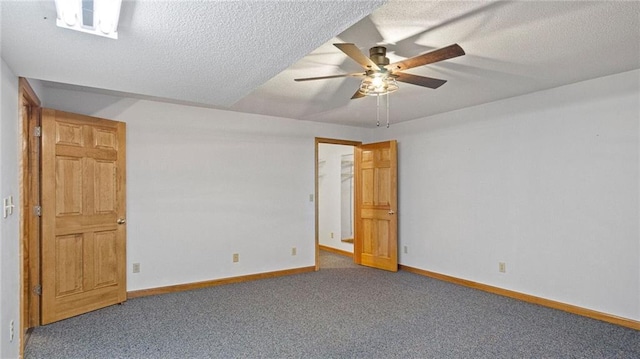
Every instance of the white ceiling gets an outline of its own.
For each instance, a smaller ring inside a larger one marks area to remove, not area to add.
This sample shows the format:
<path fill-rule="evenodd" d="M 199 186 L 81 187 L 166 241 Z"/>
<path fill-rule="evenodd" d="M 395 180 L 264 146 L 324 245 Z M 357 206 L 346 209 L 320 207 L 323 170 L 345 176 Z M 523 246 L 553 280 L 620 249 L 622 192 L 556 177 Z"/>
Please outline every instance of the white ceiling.
<path fill-rule="evenodd" d="M 392 62 L 457 43 L 467 52 L 464 56 L 410 70 L 409 73 L 449 80 L 436 90 L 400 83 L 400 89 L 391 95 L 391 122 L 400 122 L 599 77 L 640 68 L 640 1 L 528 1 L 524 2 L 392 0 L 383 5 L 384 1 L 125 1 L 122 7 L 118 41 L 55 27 L 54 1 L 1 1 L 1 55 L 16 75 L 45 81 L 44 86 L 70 88 L 147 98 L 296 119 L 375 127 L 375 98 L 350 99 L 360 83 L 356 78 L 344 78 L 294 83 L 293 78 L 319 76 L 362 71 L 358 65 L 331 44 L 337 42 L 354 42 L 367 55 L 369 47 L 382 44 L 388 48 L 388 56 Z"/>

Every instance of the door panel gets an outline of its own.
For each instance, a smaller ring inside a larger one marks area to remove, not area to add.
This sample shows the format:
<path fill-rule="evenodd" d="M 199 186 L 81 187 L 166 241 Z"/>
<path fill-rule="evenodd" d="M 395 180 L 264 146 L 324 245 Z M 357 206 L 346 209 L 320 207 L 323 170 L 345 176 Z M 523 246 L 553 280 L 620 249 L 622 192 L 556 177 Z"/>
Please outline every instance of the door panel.
<path fill-rule="evenodd" d="M 55 173 L 56 181 L 56 216 L 82 215 L 83 199 L 83 167 L 81 158 L 56 157 Z"/>
<path fill-rule="evenodd" d="M 42 323 L 45 324 L 125 301 L 126 297 L 125 268 L 125 226 L 117 223 L 118 218 L 125 218 L 125 123 L 45 109 L 42 118 L 42 191 L 43 195 L 42 208 Z"/>
<path fill-rule="evenodd" d="M 115 161 L 96 161 L 95 166 L 95 175 L 96 181 L 94 190 L 95 200 L 94 198 L 95 208 L 95 212 L 98 214 L 106 214 L 115 213 L 116 209 L 116 200 L 115 195 L 117 191 L 116 188 L 116 172 L 117 165 Z"/>
<path fill-rule="evenodd" d="M 356 231 L 354 242 L 355 258 L 355 263 L 396 272 L 398 267 L 397 258 L 397 141 L 389 141 L 378 143 L 362 145 L 356 148 Z"/>
<path fill-rule="evenodd" d="M 117 233 L 113 231 L 94 232 L 95 241 L 94 242 L 94 282 L 95 287 L 99 287 L 112 285 L 117 283 L 116 271 L 114 270 L 117 265 Z"/>
<path fill-rule="evenodd" d="M 82 279 L 83 247 L 83 240 L 82 235 L 75 235 L 57 236 L 55 239 L 55 246 L 56 260 L 55 264 L 56 280 L 55 295 L 58 297 L 80 292 L 83 286 Z"/>

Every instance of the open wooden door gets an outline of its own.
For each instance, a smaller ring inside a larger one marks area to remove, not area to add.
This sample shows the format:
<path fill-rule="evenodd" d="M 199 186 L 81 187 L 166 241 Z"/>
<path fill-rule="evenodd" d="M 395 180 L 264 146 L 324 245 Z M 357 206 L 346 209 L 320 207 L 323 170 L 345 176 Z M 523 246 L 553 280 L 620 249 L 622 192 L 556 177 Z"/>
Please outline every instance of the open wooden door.
<path fill-rule="evenodd" d="M 124 302 L 126 298 L 125 268 L 125 123 L 73 114 L 44 108 L 42 115 L 42 285 L 42 325 L 114 304 Z"/>
<path fill-rule="evenodd" d="M 354 261 L 358 264 L 395 272 L 398 268 L 397 249 L 397 142 L 395 140 L 384 142 L 356 146 L 355 156 L 356 196 L 354 252 Z"/>

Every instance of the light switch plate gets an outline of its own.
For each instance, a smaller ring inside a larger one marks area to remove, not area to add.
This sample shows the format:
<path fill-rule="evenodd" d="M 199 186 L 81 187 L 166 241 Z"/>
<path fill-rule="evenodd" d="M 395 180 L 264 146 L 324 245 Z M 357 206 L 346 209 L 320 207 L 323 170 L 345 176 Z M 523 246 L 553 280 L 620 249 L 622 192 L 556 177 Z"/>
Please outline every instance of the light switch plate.
<path fill-rule="evenodd" d="M 13 214 L 13 208 L 15 207 L 13 203 L 13 196 L 9 196 L 9 197 L 3 199 L 3 218 L 7 218 L 8 216 Z"/>

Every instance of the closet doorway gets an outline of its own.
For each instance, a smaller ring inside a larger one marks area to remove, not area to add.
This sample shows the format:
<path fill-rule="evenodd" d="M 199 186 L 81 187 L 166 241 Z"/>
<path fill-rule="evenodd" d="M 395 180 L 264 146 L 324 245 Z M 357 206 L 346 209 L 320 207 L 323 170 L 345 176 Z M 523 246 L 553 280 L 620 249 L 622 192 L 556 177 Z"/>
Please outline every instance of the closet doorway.
<path fill-rule="evenodd" d="M 316 270 L 320 269 L 320 248 L 351 257 L 355 264 L 396 272 L 398 268 L 397 253 L 398 238 L 397 233 L 398 216 L 397 197 L 397 140 L 392 140 L 367 144 L 351 141 L 332 140 L 316 138 L 315 205 Z M 320 148 L 326 144 L 333 145 L 345 145 L 353 150 L 353 170 L 343 170 L 342 167 L 348 167 L 348 153 L 338 151 L 336 186 L 340 189 L 334 189 L 333 193 L 351 192 L 355 196 L 342 201 L 339 194 L 335 194 L 325 201 L 335 203 L 324 208 L 323 199 L 325 183 L 329 179 L 328 158 Z M 349 236 L 353 235 L 353 245 L 349 249 L 335 248 L 349 242 Z M 342 185 L 343 179 L 352 184 L 349 191 L 349 183 Z M 334 220 L 325 223 L 325 218 Z M 349 171 L 354 179 L 350 181 Z M 343 208 L 347 208 L 342 216 Z"/>
<path fill-rule="evenodd" d="M 354 164 L 355 149 L 361 142 L 341 140 L 316 138 L 316 239 L 317 247 L 316 269 L 319 269 L 319 249 L 347 256 L 353 258 L 354 246 L 355 217 Z"/>

